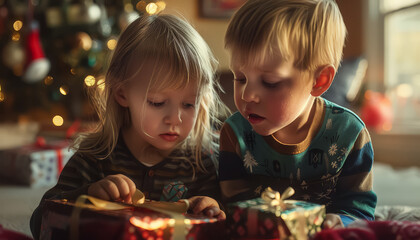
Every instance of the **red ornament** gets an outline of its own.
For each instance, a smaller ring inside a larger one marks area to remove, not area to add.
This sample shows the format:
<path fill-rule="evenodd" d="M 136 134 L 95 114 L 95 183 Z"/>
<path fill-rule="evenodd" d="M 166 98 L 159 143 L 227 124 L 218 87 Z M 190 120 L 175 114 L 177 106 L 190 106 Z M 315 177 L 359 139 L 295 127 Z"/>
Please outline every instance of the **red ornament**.
<path fill-rule="evenodd" d="M 362 106 L 360 115 L 366 126 L 375 130 L 376 131 L 387 131 L 391 130 L 392 126 L 393 116 L 392 106 L 390 100 L 383 94 L 375 92 L 370 91 L 366 91 L 363 106 Z"/>

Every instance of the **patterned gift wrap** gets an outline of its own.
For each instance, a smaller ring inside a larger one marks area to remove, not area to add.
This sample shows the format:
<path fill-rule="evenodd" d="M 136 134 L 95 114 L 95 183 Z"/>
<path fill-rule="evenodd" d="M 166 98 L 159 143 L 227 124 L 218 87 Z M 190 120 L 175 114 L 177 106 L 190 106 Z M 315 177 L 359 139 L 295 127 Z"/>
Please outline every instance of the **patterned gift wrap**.
<path fill-rule="evenodd" d="M 267 202 L 260 198 L 233 203 L 227 206 L 227 223 L 231 239 L 306 239 L 321 230 L 321 225 L 325 217 L 325 206 L 303 201 L 285 200 L 286 210 L 283 211 L 279 208 L 267 205 Z"/>
<path fill-rule="evenodd" d="M 75 207 L 74 203 L 63 200 L 46 200 L 44 206 L 40 239 L 46 240 L 57 239 L 63 240 L 68 239 L 103 239 L 118 239 L 137 240 L 141 239 L 150 240 L 177 240 L 181 239 L 192 240 L 211 240 L 215 239 L 220 240 L 227 239 L 225 225 L 225 221 L 219 221 L 213 218 L 207 218 L 196 216 L 189 216 L 188 214 L 170 213 L 164 210 L 153 210 L 146 207 L 129 207 L 125 209 L 115 210 L 108 210 L 100 209 L 92 205 L 81 207 Z M 77 209 L 81 210 L 78 214 L 74 214 Z"/>
<path fill-rule="evenodd" d="M 56 144 L 46 146 L 30 145 L 12 149 L 0 151 L 0 177 L 10 183 L 22 184 L 33 187 L 49 187 L 55 185 L 62 169 L 74 153 L 73 151 L 69 150 L 69 146 L 67 142 L 61 142 Z"/>

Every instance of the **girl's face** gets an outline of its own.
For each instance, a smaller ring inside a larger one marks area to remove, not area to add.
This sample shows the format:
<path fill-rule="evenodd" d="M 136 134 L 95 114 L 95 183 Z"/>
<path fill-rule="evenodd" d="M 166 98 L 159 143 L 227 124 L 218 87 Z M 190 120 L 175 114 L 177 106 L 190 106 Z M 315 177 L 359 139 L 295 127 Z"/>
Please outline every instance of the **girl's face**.
<path fill-rule="evenodd" d="M 128 107 L 132 123 L 128 132 L 132 136 L 128 137 L 137 144 L 143 144 L 147 143 L 161 150 L 172 150 L 181 142 L 187 138 L 196 121 L 197 111 L 197 87 L 195 83 L 191 83 L 184 88 L 178 89 L 163 89 L 159 90 L 151 89 L 147 91 L 149 80 L 152 75 L 152 68 L 146 67 L 138 73 L 129 83 L 122 87 L 120 91 L 117 91 L 116 98 L 117 102 L 124 107 Z"/>
<path fill-rule="evenodd" d="M 231 69 L 234 75 L 234 95 L 235 105 L 243 117 L 247 119 L 257 133 L 264 136 L 275 135 L 286 129 L 294 131 L 305 122 L 304 115 L 310 110 L 309 106 L 312 98 L 311 93 L 313 82 L 309 78 L 294 67 L 292 61 L 285 62 L 279 57 L 268 57 L 259 64 L 250 66 L 243 64 L 242 58 L 235 54 L 232 54 L 231 65 Z"/>

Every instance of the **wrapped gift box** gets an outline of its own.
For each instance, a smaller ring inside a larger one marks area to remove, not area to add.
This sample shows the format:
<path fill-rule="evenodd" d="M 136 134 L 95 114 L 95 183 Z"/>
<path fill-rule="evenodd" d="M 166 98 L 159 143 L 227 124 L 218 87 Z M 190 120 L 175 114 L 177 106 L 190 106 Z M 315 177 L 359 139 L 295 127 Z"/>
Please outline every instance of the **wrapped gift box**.
<path fill-rule="evenodd" d="M 40 239 L 48 240 L 53 239 L 125 239 L 136 240 L 140 239 L 155 240 L 183 239 L 192 240 L 211 240 L 215 239 L 220 240 L 227 239 L 225 225 L 225 221 L 219 221 L 213 218 L 208 218 L 177 213 L 164 210 L 151 209 L 146 207 L 129 207 L 124 209 L 114 210 L 107 210 L 98 208 L 92 205 L 81 207 L 77 207 L 74 203 L 63 200 L 47 200 L 44 206 Z"/>
<path fill-rule="evenodd" d="M 325 206 L 303 201 L 287 200 L 283 201 L 287 209 L 283 210 L 279 207 L 269 205 L 266 201 L 260 198 L 233 203 L 227 206 L 227 224 L 229 229 L 229 233 L 232 239 L 306 239 L 321 230 L 321 225 L 325 217 Z"/>
<path fill-rule="evenodd" d="M 0 178 L 1 178 L 9 183 L 13 183 L 27 185 L 33 187 L 46 187 L 55 185 L 62 169 L 67 162 L 74 153 L 73 151 L 69 149 L 69 143 L 66 141 L 60 141 L 49 144 L 38 143 L 16 148 L 0 151 Z"/>

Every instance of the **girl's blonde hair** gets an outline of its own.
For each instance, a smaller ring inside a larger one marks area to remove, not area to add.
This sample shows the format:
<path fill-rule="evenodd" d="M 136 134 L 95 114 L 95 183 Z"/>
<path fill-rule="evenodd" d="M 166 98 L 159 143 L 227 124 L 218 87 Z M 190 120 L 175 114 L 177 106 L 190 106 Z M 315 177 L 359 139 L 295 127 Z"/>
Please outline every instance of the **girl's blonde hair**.
<path fill-rule="evenodd" d="M 334 0 L 248 0 L 235 14 L 232 18 L 228 27 L 225 37 L 225 47 L 242 56 L 248 56 L 244 63 L 252 64 L 256 61 L 261 61 L 267 55 L 280 55 L 284 60 L 294 59 L 294 66 L 301 71 L 314 71 L 321 66 L 331 64 L 337 69 L 340 63 L 342 57 L 342 53 L 347 31 L 338 7 Z"/>
<path fill-rule="evenodd" d="M 149 83 L 149 88 L 160 89 L 169 87 L 176 88 L 186 87 L 189 83 L 196 83 L 198 87 L 198 99 L 199 103 L 196 122 L 188 138 L 176 148 L 184 154 L 192 155 L 195 162 L 191 162 L 189 157 L 182 157 L 190 162 L 198 171 L 205 171 L 201 158 L 202 153 L 215 153 L 218 149 L 218 136 L 215 131 L 222 123 L 218 120 L 226 117 L 229 109 L 220 101 L 217 92 L 219 86 L 215 79 L 215 74 L 217 63 L 209 47 L 196 30 L 185 20 L 173 15 L 161 15 L 151 16 L 145 15 L 140 17 L 128 26 L 120 36 L 106 73 L 104 90 L 94 91 L 93 100 L 99 119 L 99 124 L 93 133 L 82 135 L 76 140 L 74 145 L 81 152 L 89 153 L 98 158 L 105 158 L 109 156 L 115 147 L 119 137 L 120 129 L 131 124 L 129 110 L 120 106 L 114 99 L 114 92 L 129 81 L 136 80 L 131 78 L 141 72 L 146 63 L 152 63 L 153 73 Z"/>

